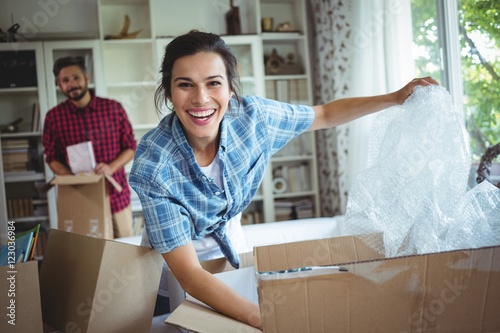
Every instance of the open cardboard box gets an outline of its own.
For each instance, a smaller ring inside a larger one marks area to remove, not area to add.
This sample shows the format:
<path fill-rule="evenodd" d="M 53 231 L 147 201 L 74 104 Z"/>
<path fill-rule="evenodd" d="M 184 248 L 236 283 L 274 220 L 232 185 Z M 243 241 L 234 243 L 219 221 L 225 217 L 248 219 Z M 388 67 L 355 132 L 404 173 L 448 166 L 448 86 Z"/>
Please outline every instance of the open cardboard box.
<path fill-rule="evenodd" d="M 113 239 L 113 227 L 111 210 L 109 197 L 106 180 L 120 192 L 123 188 L 110 176 L 106 176 L 99 174 L 78 174 L 80 175 L 56 176 L 51 183 L 53 185 L 57 185 L 58 195 L 57 203 L 58 209 L 58 229 L 98 238 Z"/>
<path fill-rule="evenodd" d="M 254 250 L 255 269 L 262 274 L 257 274 L 257 284 L 258 296 L 265 333 L 282 332 L 318 333 L 347 332 L 443 332 L 451 333 L 500 332 L 500 246 L 394 258 L 387 258 L 364 243 L 361 238 L 349 236 L 257 247 Z M 222 316 L 203 304 L 186 300 L 166 319 L 167 323 L 201 333 L 242 332 L 260 332 L 254 328 Z"/>
<path fill-rule="evenodd" d="M 235 270 L 228 262 L 225 258 L 221 258 L 200 262 L 201 266 L 207 271 L 213 274 L 244 297 L 255 303 L 258 303 L 258 298 L 256 290 L 255 274 L 253 253 L 251 252 L 239 254 L 240 262 L 240 268 Z M 169 295 L 170 309 L 173 310 L 179 306 L 188 298 L 193 300 L 190 296 L 186 294 L 170 270 L 167 270 L 168 288 Z"/>
<path fill-rule="evenodd" d="M 163 259 L 159 253 L 151 248 L 133 245 L 52 229 L 49 235 L 40 273 L 40 287 L 43 318 L 44 323 L 55 329 L 65 332 L 119 333 L 146 333 L 150 330 L 162 267 Z"/>

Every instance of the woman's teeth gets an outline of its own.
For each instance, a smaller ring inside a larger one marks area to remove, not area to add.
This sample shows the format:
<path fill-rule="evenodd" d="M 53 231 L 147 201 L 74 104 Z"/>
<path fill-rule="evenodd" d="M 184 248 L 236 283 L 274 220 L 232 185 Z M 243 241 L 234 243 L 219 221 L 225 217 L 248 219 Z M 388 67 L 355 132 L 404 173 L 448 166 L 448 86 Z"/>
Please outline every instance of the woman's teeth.
<path fill-rule="evenodd" d="M 206 118 L 210 116 L 215 113 L 215 110 L 211 109 L 212 110 L 208 110 L 200 112 L 189 112 L 190 115 L 196 118 Z"/>

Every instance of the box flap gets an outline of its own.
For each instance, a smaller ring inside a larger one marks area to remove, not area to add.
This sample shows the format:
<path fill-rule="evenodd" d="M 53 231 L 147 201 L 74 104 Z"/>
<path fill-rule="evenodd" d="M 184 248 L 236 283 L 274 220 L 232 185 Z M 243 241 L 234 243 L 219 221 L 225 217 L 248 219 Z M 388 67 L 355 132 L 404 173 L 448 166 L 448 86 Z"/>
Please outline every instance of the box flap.
<path fill-rule="evenodd" d="M 51 180 L 50 184 L 55 185 L 70 185 L 91 184 L 96 183 L 100 181 L 103 176 L 107 179 L 118 192 L 121 192 L 123 189 L 121 185 L 110 175 L 94 174 L 82 174 L 84 173 L 76 175 L 66 175 L 62 176 L 60 175 L 56 176 Z"/>
<path fill-rule="evenodd" d="M 232 333 L 237 332 L 262 333 L 262 331 L 258 329 L 238 321 L 225 316 L 215 311 L 206 305 L 193 299 L 189 299 L 184 301 L 165 321 L 165 323 L 197 333 Z"/>
<path fill-rule="evenodd" d="M 109 175 L 105 175 L 106 178 L 118 192 L 122 192 L 123 188 L 122 187 L 113 177 Z"/>
<path fill-rule="evenodd" d="M 200 262 L 201 266 L 207 271 L 213 274 L 219 273 L 236 269 L 230 265 L 226 258 L 217 258 L 209 260 Z M 239 268 L 244 268 L 248 267 L 253 266 L 254 262 L 253 252 L 246 252 L 248 253 L 239 254 L 240 264 Z"/>
<path fill-rule="evenodd" d="M 0 328 L 0 332 L 23 332 L 42 333 L 43 331 L 39 281 L 38 268 L 38 261 L 34 260 L 16 264 L 14 268 L 7 266 L 0 266 L 0 288 L 2 295 L 0 298 L 1 313 Z"/>
<path fill-rule="evenodd" d="M 343 264 L 383 258 L 384 254 L 365 244 L 361 238 L 354 236 L 343 236 L 341 237 L 329 238 L 317 240 L 304 241 L 257 247 L 254 248 L 256 269 L 259 272 L 271 272 L 315 266 L 341 265 Z M 383 234 L 370 235 L 370 239 L 377 243 L 376 248 L 383 248 Z"/>
<path fill-rule="evenodd" d="M 40 274 L 40 283 L 43 319 L 48 325 L 63 331 L 100 332 L 104 333 L 117 332 L 149 332 L 163 263 L 162 255 L 150 248 L 85 236 L 78 234 L 52 229 L 49 235 Z"/>
<path fill-rule="evenodd" d="M 61 176 L 59 175 L 54 178 L 51 183 L 55 185 L 70 185 L 89 184 L 96 183 L 100 181 L 103 177 L 102 175 L 92 174 L 82 174 L 78 175 L 67 175 Z"/>

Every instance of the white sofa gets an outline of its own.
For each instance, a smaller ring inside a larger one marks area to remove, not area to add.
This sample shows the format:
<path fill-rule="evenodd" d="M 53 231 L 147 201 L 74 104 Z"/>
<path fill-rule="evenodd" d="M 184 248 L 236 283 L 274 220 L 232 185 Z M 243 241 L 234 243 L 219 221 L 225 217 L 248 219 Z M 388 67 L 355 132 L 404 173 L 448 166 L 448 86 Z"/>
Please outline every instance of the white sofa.
<path fill-rule="evenodd" d="M 341 223 L 343 220 L 343 216 L 337 216 L 333 217 L 326 217 L 295 220 L 247 225 L 243 225 L 243 229 L 249 246 L 252 247 L 264 245 L 283 243 L 298 241 L 324 238 L 340 236 L 342 232 L 341 227 Z M 140 245 L 141 241 L 141 236 L 128 237 L 115 239 L 117 241 L 136 245 Z"/>
<path fill-rule="evenodd" d="M 266 245 L 292 242 L 341 236 L 343 234 L 341 225 L 343 221 L 343 216 L 337 216 L 335 217 L 329 217 L 284 221 L 280 222 L 244 225 L 243 228 L 248 244 L 251 247 Z M 153 318 L 152 325 L 150 333 L 177 333 L 181 331 L 169 325 L 163 324 L 168 315 L 164 315 Z M 136 236 L 124 238 L 116 239 L 116 241 L 139 245 L 141 241 L 141 236 Z"/>

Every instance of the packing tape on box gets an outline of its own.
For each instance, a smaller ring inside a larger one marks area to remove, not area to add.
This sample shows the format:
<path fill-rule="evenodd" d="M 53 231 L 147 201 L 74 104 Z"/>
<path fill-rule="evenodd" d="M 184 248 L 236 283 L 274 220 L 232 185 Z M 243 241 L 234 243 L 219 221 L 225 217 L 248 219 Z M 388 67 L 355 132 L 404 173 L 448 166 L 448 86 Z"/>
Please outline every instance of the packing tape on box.
<path fill-rule="evenodd" d="M 281 177 L 280 177 L 273 179 L 273 192 L 277 194 L 279 194 L 284 193 L 287 189 L 287 184 L 285 179 Z"/>

